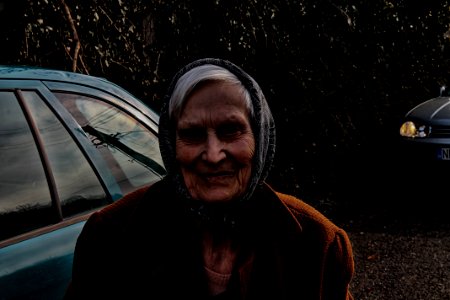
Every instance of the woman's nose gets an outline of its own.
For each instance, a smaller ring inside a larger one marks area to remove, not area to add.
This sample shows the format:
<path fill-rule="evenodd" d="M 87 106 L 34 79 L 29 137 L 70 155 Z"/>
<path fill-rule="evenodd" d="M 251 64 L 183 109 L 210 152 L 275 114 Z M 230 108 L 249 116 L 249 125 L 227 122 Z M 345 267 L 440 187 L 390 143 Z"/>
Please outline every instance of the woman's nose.
<path fill-rule="evenodd" d="M 215 163 L 219 162 L 225 158 L 226 154 L 224 150 L 223 143 L 214 133 L 209 133 L 207 138 L 205 142 L 205 148 L 201 158 L 211 163 Z"/>

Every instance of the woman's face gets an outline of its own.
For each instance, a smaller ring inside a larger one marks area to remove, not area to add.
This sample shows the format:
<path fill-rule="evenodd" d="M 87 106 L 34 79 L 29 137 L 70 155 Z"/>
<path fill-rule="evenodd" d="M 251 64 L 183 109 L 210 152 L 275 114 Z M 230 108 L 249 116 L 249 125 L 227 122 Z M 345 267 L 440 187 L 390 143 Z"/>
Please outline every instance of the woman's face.
<path fill-rule="evenodd" d="M 180 165 L 184 181 L 191 195 L 195 199 L 210 202 L 222 202 L 231 200 L 243 194 L 247 187 L 251 175 L 252 161 L 255 149 L 255 142 L 249 119 L 249 113 L 246 107 L 243 93 L 239 87 L 221 82 L 208 82 L 198 87 L 187 99 L 177 124 L 176 133 L 176 158 Z"/>

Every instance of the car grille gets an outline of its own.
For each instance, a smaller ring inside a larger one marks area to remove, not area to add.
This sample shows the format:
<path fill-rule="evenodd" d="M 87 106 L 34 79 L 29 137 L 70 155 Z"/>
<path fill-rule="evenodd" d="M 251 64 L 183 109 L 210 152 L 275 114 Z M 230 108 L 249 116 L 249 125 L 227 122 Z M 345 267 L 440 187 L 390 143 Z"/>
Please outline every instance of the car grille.
<path fill-rule="evenodd" d="M 445 138 L 450 137 L 450 127 L 446 126 L 433 126 L 430 133 L 430 137 L 439 138 Z"/>

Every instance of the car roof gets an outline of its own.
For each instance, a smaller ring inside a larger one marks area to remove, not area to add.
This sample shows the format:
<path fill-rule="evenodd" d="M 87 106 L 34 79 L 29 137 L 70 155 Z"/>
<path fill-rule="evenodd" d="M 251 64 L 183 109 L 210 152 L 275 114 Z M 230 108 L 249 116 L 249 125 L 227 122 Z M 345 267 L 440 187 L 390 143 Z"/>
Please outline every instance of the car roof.
<path fill-rule="evenodd" d="M 118 85 L 102 77 L 83 74 L 69 71 L 46 68 L 35 66 L 9 65 L 0 65 L 0 79 L 31 80 L 51 81 L 56 82 L 62 82 L 82 85 L 102 90 L 108 93 L 116 95 L 125 100 L 130 101 L 141 110 L 148 110 L 156 120 L 160 120 L 158 114 L 150 107 L 130 93 Z"/>
<path fill-rule="evenodd" d="M 4 65 L 0 65 L 0 78 L 5 79 L 12 79 L 35 80 L 48 80 L 55 81 L 72 82 L 76 82 L 87 85 L 95 87 L 96 83 L 100 84 L 104 84 L 110 82 L 104 78 L 67 71 L 45 68 L 34 66 L 22 66 L 16 65 L 10 66 Z"/>

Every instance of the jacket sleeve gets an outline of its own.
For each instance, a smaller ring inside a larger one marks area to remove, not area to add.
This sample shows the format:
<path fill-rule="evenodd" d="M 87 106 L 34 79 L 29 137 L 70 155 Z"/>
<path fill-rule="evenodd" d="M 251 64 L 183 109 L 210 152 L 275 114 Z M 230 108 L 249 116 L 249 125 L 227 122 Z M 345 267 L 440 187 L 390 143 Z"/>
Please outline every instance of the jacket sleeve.
<path fill-rule="evenodd" d="M 139 211 L 139 206 L 149 187 L 147 186 L 139 189 L 126 195 L 119 200 L 95 212 L 89 217 L 82 230 L 77 240 L 74 254 L 72 274 L 72 279 L 66 291 L 64 300 L 81 299 L 104 299 L 106 294 L 111 292 L 111 278 L 114 278 L 114 273 L 118 266 L 118 262 L 124 261 L 122 256 L 118 261 L 118 257 L 122 255 L 123 247 L 128 247 L 123 237 L 128 235 L 123 229 L 135 218 L 135 211 Z"/>
<path fill-rule="evenodd" d="M 335 300 L 354 300 L 353 296 L 350 291 L 350 283 L 354 273 L 354 263 L 351 243 L 347 234 L 343 229 L 337 229 L 334 240 L 330 244 L 326 253 L 326 259 L 324 267 L 324 278 L 323 283 L 324 299 Z"/>
<path fill-rule="evenodd" d="M 100 261 L 102 249 L 100 238 L 102 236 L 98 232 L 97 222 L 100 217 L 97 212 L 90 216 L 78 238 L 75 249 L 72 273 L 72 279 L 66 291 L 64 300 L 82 299 L 86 299 L 93 295 L 88 292 L 93 290 L 91 285 L 96 282 L 101 266 L 97 263 Z"/>
<path fill-rule="evenodd" d="M 310 242 L 318 242 L 320 246 L 315 250 L 321 253 L 319 265 L 316 266 L 320 268 L 320 282 L 318 298 L 324 300 L 354 300 L 353 296 L 350 291 L 350 284 L 354 274 L 355 269 L 351 242 L 345 230 L 337 226 L 313 207 L 298 199 L 292 196 L 280 193 L 276 193 L 295 215 L 298 221 L 310 235 L 314 236 Z"/>

